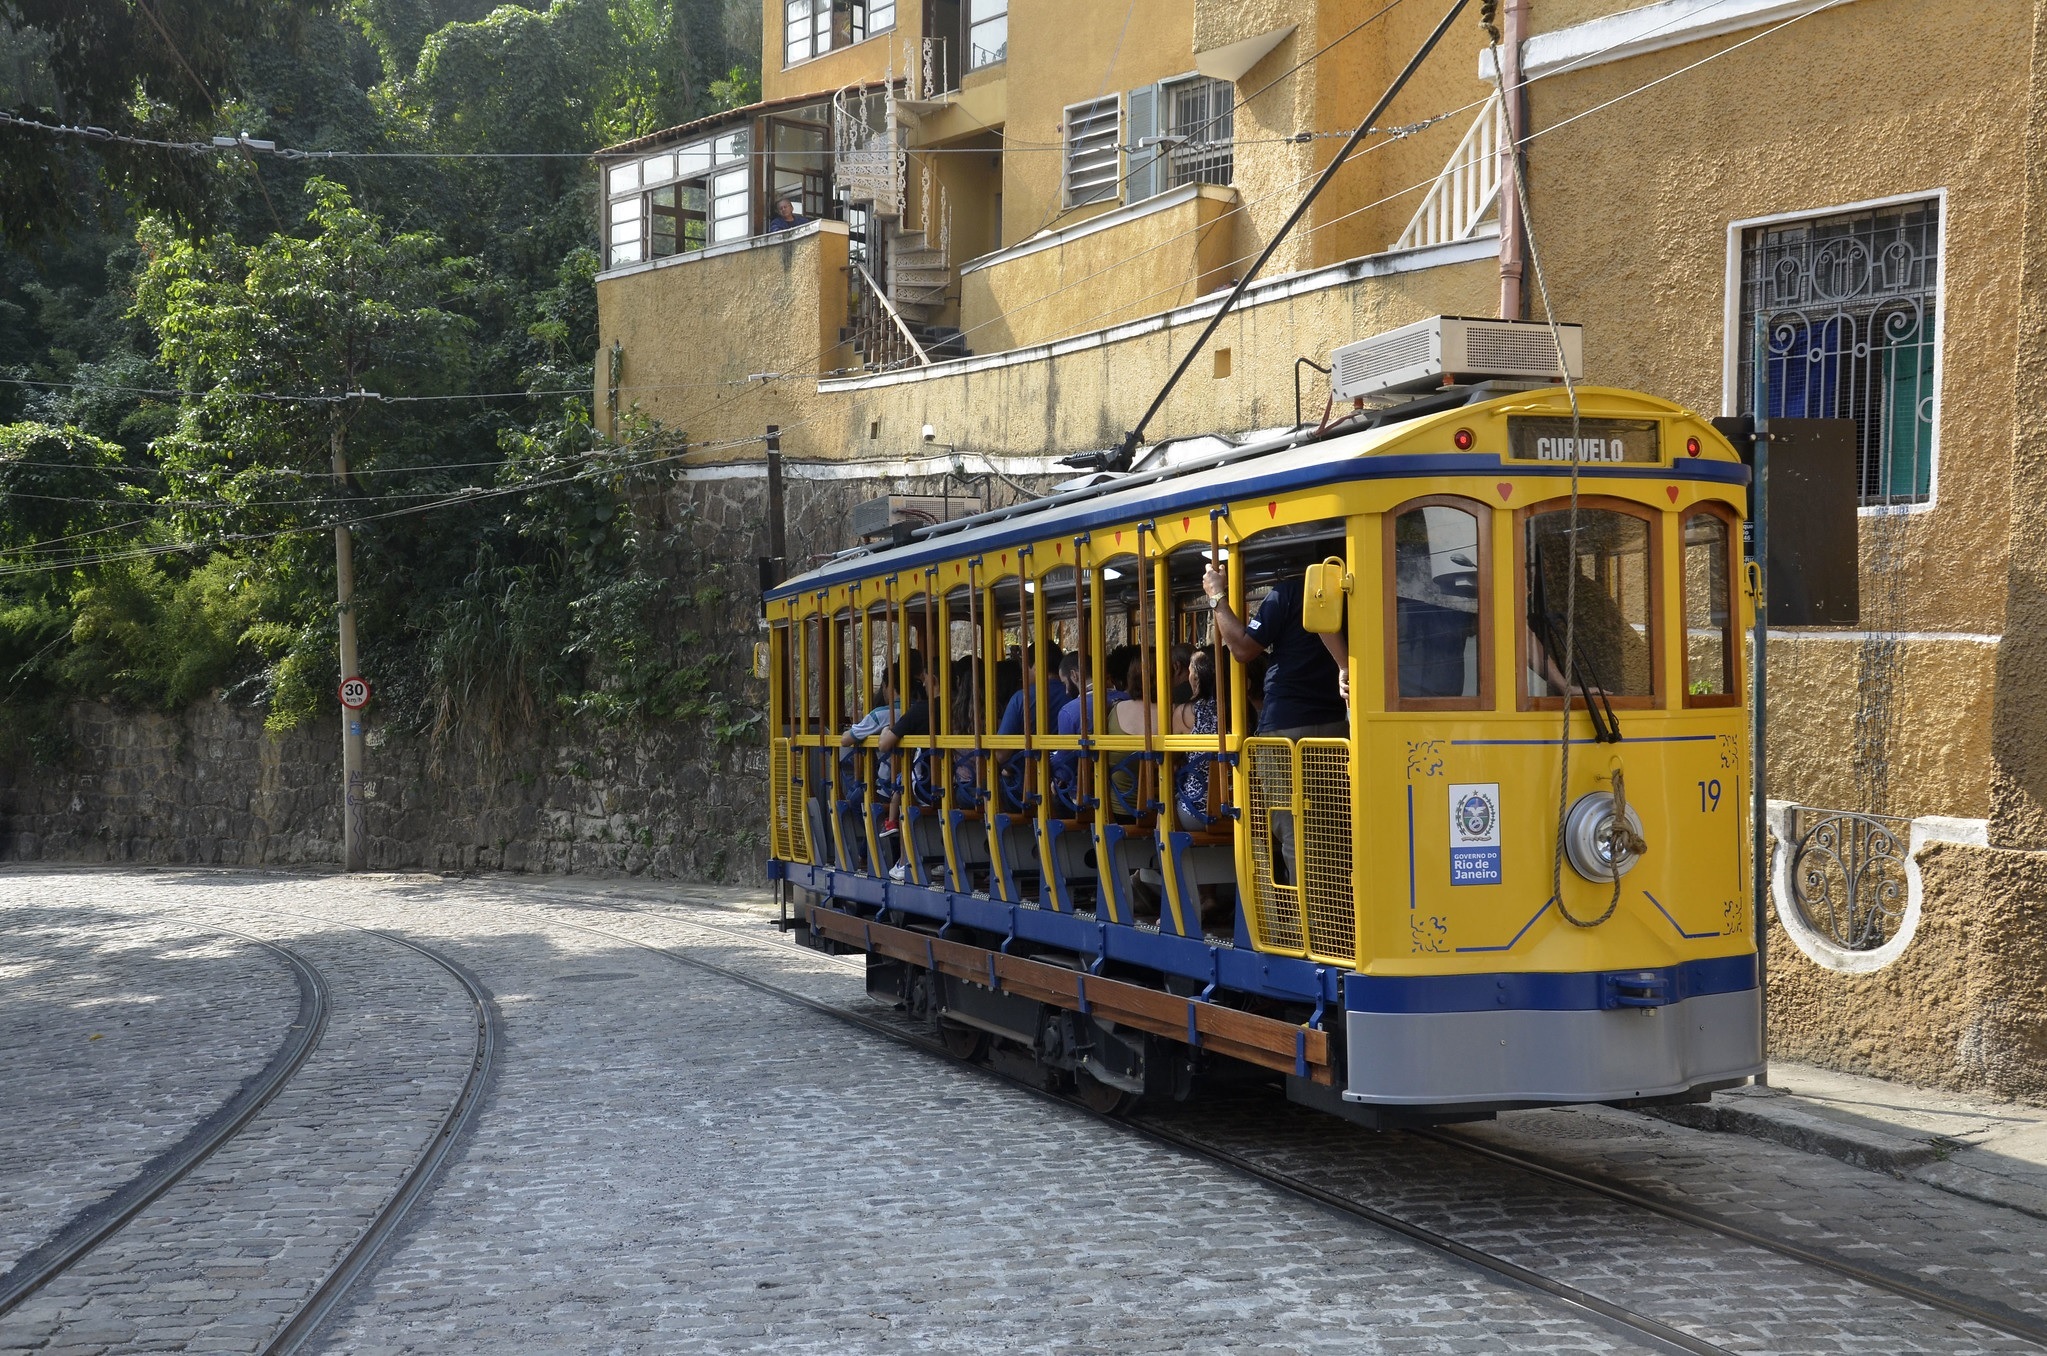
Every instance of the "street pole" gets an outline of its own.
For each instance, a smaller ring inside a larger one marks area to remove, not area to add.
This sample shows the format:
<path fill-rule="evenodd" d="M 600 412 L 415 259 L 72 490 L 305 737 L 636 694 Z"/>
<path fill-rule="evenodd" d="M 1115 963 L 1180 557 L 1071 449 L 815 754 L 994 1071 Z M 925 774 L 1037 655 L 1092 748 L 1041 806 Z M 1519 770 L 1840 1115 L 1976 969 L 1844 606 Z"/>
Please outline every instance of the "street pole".
<path fill-rule="evenodd" d="M 367 832 L 364 775 L 364 712 L 342 706 L 344 806 L 343 823 L 344 869 L 357 872 L 367 867 Z M 339 667 L 342 680 L 358 676 L 358 647 L 353 605 L 354 588 L 351 532 L 345 521 L 335 525 Z M 345 501 L 348 488 L 348 472 L 342 415 L 337 411 L 330 431 L 333 474 L 338 495 Z"/>
<path fill-rule="evenodd" d="M 1756 1086 L 1767 1086 L 1769 997 L 1767 987 L 1768 965 L 1767 908 L 1770 892 L 1766 771 L 1767 694 L 1768 502 L 1768 395 L 1759 342 L 1757 392 L 1753 447 L 1752 522 L 1758 586 L 1752 653 L 1752 859 L 1754 866 L 1752 915 L 1759 1001 L 1759 1041 L 1764 1072 L 1755 1079 Z"/>
<path fill-rule="evenodd" d="M 773 562 L 776 583 L 787 577 L 786 529 L 781 444 L 778 425 L 767 425 L 766 440 L 768 554 Z"/>

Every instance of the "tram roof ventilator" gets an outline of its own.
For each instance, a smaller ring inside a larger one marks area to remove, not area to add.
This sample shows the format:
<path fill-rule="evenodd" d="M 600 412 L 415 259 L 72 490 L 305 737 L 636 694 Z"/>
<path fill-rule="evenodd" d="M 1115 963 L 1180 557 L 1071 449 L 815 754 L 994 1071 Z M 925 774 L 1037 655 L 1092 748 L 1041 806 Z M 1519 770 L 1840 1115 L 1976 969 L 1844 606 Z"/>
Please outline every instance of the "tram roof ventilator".
<path fill-rule="evenodd" d="M 1424 394 L 1455 386 L 1517 380 L 1535 384 L 1556 383 L 1583 378 L 1582 326 L 1560 323 L 1554 335 L 1546 323 L 1438 315 L 1339 347 L 1330 352 L 1331 392 L 1336 400 Z M 1559 363 L 1559 339 L 1565 362 Z"/>

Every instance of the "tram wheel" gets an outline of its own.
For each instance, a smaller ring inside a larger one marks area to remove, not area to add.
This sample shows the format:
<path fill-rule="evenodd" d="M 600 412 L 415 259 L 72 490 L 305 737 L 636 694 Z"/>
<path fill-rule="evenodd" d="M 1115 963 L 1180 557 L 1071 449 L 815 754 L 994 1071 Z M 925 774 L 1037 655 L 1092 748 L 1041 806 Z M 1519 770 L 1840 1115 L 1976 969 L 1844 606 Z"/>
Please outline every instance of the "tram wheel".
<path fill-rule="evenodd" d="M 945 1049 L 954 1057 L 967 1062 L 979 1062 L 986 1057 L 989 1046 L 989 1036 L 987 1032 L 942 1018 L 939 1024 L 939 1034 Z"/>
<path fill-rule="evenodd" d="M 1118 1116 L 1129 1110 L 1138 1100 L 1135 1095 L 1100 1080 L 1086 1067 L 1075 1070 L 1074 1080 L 1077 1099 L 1090 1110 L 1105 1116 Z"/>

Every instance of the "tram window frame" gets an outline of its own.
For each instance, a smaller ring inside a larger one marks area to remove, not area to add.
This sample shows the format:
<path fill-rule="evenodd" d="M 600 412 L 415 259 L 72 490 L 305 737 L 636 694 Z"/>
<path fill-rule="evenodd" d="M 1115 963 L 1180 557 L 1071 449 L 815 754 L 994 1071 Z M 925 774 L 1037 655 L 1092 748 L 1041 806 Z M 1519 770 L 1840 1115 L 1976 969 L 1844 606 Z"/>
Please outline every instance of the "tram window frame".
<path fill-rule="evenodd" d="M 1495 594 L 1492 507 L 1479 500 L 1460 495 L 1430 495 L 1408 500 L 1386 511 L 1383 516 L 1382 591 L 1385 643 L 1385 709 L 1389 711 L 1490 711 L 1496 709 L 1497 698 L 1494 654 Z M 1478 695 L 1474 696 L 1439 697 L 1403 697 L 1400 686 L 1399 624 L 1396 535 L 1399 517 L 1429 507 L 1448 507 L 1467 514 L 1476 520 L 1478 597 L 1477 646 Z"/>
<path fill-rule="evenodd" d="M 1743 579 L 1740 527 L 1731 508 L 1703 501 L 1677 515 L 1680 662 L 1682 666 L 1681 700 L 1686 708 L 1738 707 L 1742 700 L 1741 678 L 1742 668 L 1739 590 Z M 1727 608 L 1721 644 L 1724 692 L 1695 695 L 1691 690 L 1692 670 L 1690 659 L 1690 608 L 1689 573 L 1685 564 L 1686 530 L 1691 519 L 1705 516 L 1719 521 L 1723 529 L 1727 588 Z"/>
<path fill-rule="evenodd" d="M 1636 501 L 1605 495 L 1580 495 L 1578 502 L 1580 509 L 1616 511 L 1648 524 L 1647 552 L 1649 575 L 1647 586 L 1649 617 L 1647 641 L 1650 660 L 1650 694 L 1607 694 L 1603 702 L 1615 710 L 1658 710 L 1667 708 L 1669 687 L 1665 652 L 1663 511 Z M 1565 697 L 1530 694 L 1530 633 L 1527 622 L 1528 602 L 1527 562 L 1528 522 L 1536 516 L 1559 511 L 1568 512 L 1572 502 L 1567 496 L 1530 504 L 1514 512 L 1515 615 L 1515 662 L 1518 711 L 1561 711 Z M 1583 696 L 1572 697 L 1574 707 L 1583 707 Z"/>

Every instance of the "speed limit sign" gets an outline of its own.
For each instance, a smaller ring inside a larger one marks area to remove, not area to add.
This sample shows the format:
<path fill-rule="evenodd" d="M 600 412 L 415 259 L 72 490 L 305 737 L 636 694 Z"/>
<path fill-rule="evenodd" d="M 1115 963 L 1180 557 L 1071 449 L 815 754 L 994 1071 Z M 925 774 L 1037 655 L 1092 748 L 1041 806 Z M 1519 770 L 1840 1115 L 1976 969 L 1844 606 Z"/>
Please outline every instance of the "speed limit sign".
<path fill-rule="evenodd" d="M 344 679 L 339 686 L 338 693 L 341 704 L 351 710 L 359 710 L 366 706 L 371 696 L 371 687 L 365 679 L 359 676 L 353 676 Z"/>

